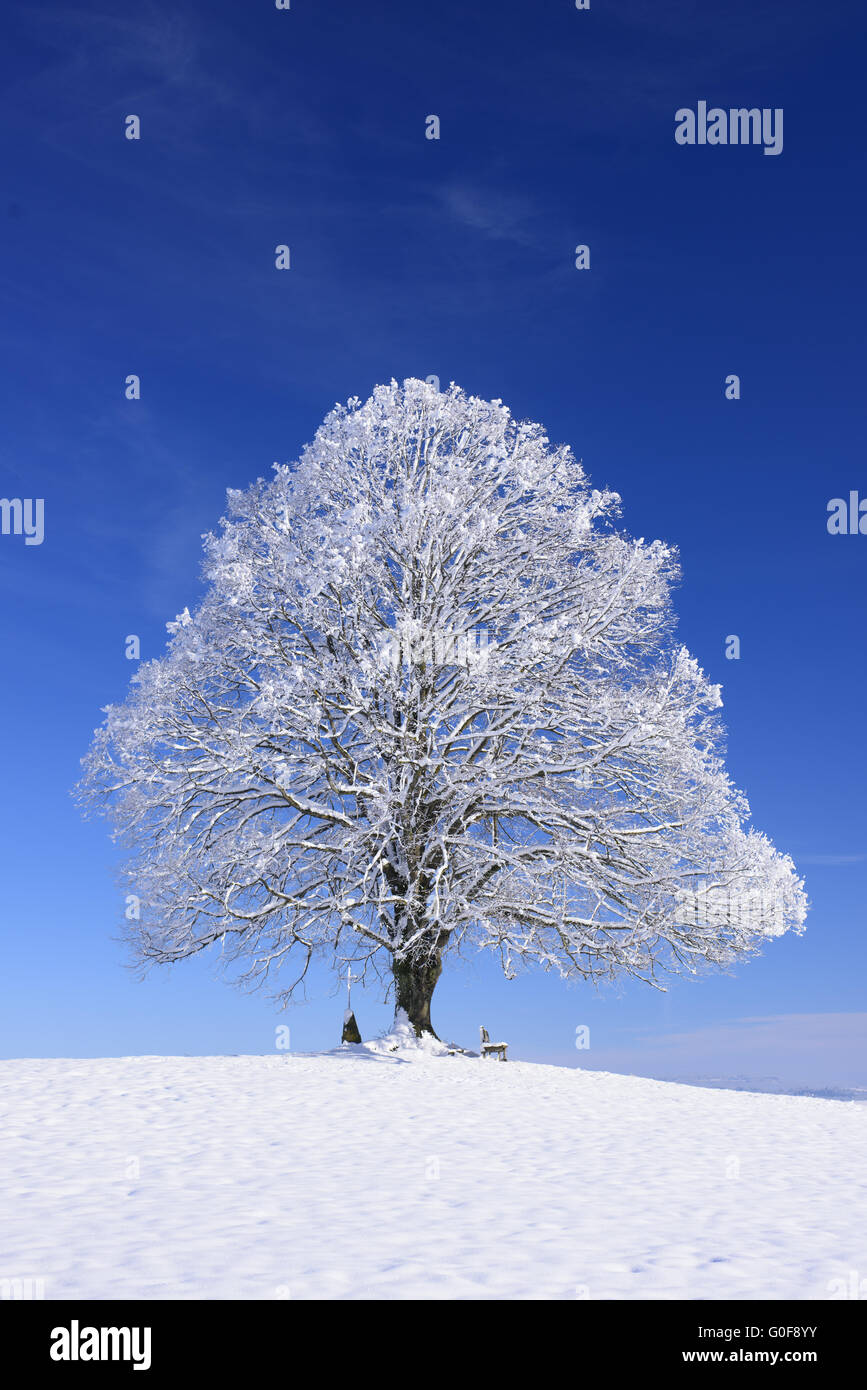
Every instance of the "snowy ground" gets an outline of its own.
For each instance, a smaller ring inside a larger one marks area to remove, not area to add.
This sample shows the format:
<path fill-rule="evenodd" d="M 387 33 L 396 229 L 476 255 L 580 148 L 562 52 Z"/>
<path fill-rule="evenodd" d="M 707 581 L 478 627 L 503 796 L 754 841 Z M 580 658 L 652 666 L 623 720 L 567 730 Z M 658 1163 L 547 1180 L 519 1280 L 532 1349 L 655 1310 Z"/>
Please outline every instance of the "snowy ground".
<path fill-rule="evenodd" d="M 835 1281 L 867 1276 L 867 1106 L 830 1100 L 718 1090 L 540 1065 L 354 1049 L 340 1055 L 0 1061 L 0 1279 L 43 1279 L 45 1298 L 739 1298 L 828 1299 Z"/>

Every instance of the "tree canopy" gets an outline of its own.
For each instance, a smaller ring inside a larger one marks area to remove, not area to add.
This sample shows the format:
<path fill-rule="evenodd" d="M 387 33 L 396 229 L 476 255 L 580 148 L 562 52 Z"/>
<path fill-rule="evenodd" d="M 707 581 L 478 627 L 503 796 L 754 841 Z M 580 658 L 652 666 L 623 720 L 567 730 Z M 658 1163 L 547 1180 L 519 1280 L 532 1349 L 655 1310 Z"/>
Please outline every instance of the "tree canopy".
<path fill-rule="evenodd" d="M 727 964 L 806 919 L 806 898 L 792 861 L 749 825 L 749 807 L 724 770 L 720 691 L 675 638 L 670 593 L 680 574 L 672 546 L 631 539 L 618 529 L 619 497 L 592 488 L 568 446 L 552 444 L 540 425 L 514 420 L 505 405 L 410 379 L 333 409 L 297 462 L 229 496 L 220 532 L 205 539 L 204 600 L 172 622 L 166 655 L 142 664 L 126 702 L 108 708 L 85 764 L 81 790 L 88 803 L 108 812 L 128 853 L 125 880 L 143 907 L 126 928 L 139 963 L 171 963 L 216 945 L 238 981 L 257 985 L 270 978 L 285 1002 L 317 954 L 393 977 L 396 1001 L 420 1032 L 431 1028 L 429 1001 L 445 956 L 462 948 L 494 950 L 508 975 L 527 963 L 591 981 L 625 974 L 647 979 Z"/>

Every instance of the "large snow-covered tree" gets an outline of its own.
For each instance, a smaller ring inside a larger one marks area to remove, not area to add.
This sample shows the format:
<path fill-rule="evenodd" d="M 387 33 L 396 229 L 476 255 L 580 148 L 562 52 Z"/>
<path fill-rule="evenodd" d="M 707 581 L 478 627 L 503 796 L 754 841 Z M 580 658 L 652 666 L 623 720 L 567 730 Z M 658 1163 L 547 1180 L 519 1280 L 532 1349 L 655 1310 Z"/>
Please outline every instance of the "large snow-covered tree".
<path fill-rule="evenodd" d="M 433 1032 L 429 1004 L 446 955 L 463 947 L 492 949 L 508 975 L 526 963 L 589 981 L 625 974 L 646 979 L 727 964 L 787 929 L 802 929 L 807 901 L 791 860 L 748 825 L 749 809 L 722 766 L 721 693 L 674 637 L 669 590 L 679 574 L 671 546 L 632 540 L 617 529 L 618 495 L 592 489 L 569 447 L 552 445 L 539 425 L 515 421 L 503 405 L 409 379 L 333 409 L 297 463 L 228 496 L 228 515 L 206 543 L 204 600 L 172 622 L 167 654 L 141 666 L 125 704 L 109 707 L 86 762 L 81 788 L 86 800 L 109 813 L 128 852 L 125 881 L 142 910 L 126 926 L 139 963 L 171 963 L 216 946 L 240 983 L 259 984 L 288 962 L 276 996 L 286 1003 L 317 955 L 392 979 L 395 1003 L 419 1033 Z"/>

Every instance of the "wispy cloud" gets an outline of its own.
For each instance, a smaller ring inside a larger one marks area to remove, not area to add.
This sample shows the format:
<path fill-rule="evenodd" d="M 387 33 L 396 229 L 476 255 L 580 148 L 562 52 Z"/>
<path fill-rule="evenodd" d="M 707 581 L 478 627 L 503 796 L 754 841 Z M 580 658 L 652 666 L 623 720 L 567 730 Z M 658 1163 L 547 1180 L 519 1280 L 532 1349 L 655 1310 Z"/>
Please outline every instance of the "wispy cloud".
<path fill-rule="evenodd" d="M 867 1086 L 867 1013 L 791 1014 L 740 1018 L 688 1031 L 663 1034 L 637 1033 L 631 1046 L 591 1050 L 580 1055 L 580 1064 L 594 1070 L 624 1071 L 670 1079 L 715 1075 L 777 1076 L 786 1085 L 809 1084 L 824 1086 Z"/>
<path fill-rule="evenodd" d="M 509 192 L 457 182 L 440 186 L 438 193 L 442 207 L 455 221 L 480 233 L 488 239 L 510 241 L 526 246 L 538 244 L 539 238 L 534 226 L 538 211 L 527 197 Z"/>

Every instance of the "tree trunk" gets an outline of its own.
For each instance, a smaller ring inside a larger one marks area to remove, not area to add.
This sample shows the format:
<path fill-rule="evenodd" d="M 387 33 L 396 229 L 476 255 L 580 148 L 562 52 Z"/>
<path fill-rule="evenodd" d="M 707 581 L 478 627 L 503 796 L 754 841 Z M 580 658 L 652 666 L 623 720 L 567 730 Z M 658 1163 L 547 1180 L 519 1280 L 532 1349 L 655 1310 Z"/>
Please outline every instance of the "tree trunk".
<path fill-rule="evenodd" d="M 405 1012 L 418 1037 L 425 1033 L 437 1038 L 430 1019 L 430 1005 L 434 989 L 442 970 L 442 959 L 438 951 L 407 958 L 393 960 L 393 969 L 395 988 L 395 1010 Z"/>

